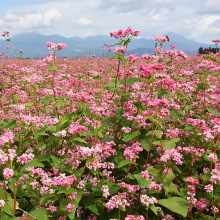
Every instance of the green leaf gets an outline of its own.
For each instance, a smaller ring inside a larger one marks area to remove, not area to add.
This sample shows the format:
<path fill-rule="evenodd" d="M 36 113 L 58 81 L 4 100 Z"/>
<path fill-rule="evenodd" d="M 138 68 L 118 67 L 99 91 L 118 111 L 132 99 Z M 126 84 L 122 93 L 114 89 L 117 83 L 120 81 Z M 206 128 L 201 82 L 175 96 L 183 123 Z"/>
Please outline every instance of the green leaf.
<path fill-rule="evenodd" d="M 148 180 L 144 178 L 143 179 L 141 174 L 134 174 L 134 176 L 137 181 L 140 188 L 140 190 L 142 190 L 146 188 L 151 182 L 151 179 L 148 179 Z"/>
<path fill-rule="evenodd" d="M 140 82 L 139 78 L 129 78 L 126 83 L 129 87 L 130 86 L 132 85 L 136 82 Z"/>
<path fill-rule="evenodd" d="M 162 131 L 160 130 L 155 130 L 154 133 L 154 135 L 160 139 L 162 136 Z"/>
<path fill-rule="evenodd" d="M 154 117 L 150 116 L 146 116 L 143 118 L 146 118 L 150 120 L 152 122 L 159 125 L 161 127 L 162 127 L 161 123 L 156 119 Z"/>
<path fill-rule="evenodd" d="M 87 143 L 85 140 L 79 137 L 76 137 L 71 140 L 76 141 L 83 143 Z"/>
<path fill-rule="evenodd" d="M 5 204 L 1 209 L 6 213 L 9 215 L 13 216 L 14 201 L 12 200 L 5 203 Z"/>
<path fill-rule="evenodd" d="M 42 154 L 44 155 L 40 155 L 39 158 L 39 162 L 48 161 L 49 161 L 50 157 L 50 154 Z"/>
<path fill-rule="evenodd" d="M 125 142 L 126 142 L 133 139 L 141 133 L 139 131 L 136 131 L 132 132 L 123 134 L 123 138 Z"/>
<path fill-rule="evenodd" d="M 110 116 L 102 119 L 100 128 L 106 127 L 110 127 L 111 126 L 111 122 L 113 117 Z"/>
<path fill-rule="evenodd" d="M 4 122 L 4 124 L 0 127 L 5 128 L 10 128 L 15 126 L 16 124 L 16 120 L 12 119 L 7 120 L 9 121 Z"/>
<path fill-rule="evenodd" d="M 204 83 L 203 82 L 199 82 L 198 85 L 196 92 L 197 91 L 198 92 L 200 90 L 204 90 Z"/>
<path fill-rule="evenodd" d="M 57 127 L 57 131 L 59 131 L 59 130 L 62 126 L 63 125 L 70 119 L 64 117 L 60 119 L 56 126 Z"/>
<path fill-rule="evenodd" d="M 162 140 L 162 145 L 168 150 L 174 149 L 176 145 L 176 143 L 181 139 L 179 138 L 172 138 L 174 139 L 166 140 Z M 154 141 L 153 144 L 157 145 L 161 145 L 161 142 L 159 141 Z"/>
<path fill-rule="evenodd" d="M 51 101 L 51 98 L 49 97 L 45 97 L 47 98 L 43 98 L 42 101 L 43 101 L 45 105 L 49 105 Z"/>
<path fill-rule="evenodd" d="M 21 171 L 27 170 L 26 169 L 26 168 L 31 167 L 39 167 L 43 168 L 44 166 L 42 163 L 38 162 L 36 158 L 34 159 L 24 166 Z"/>
<path fill-rule="evenodd" d="M 5 192 L 1 187 L 0 189 L 0 199 L 6 200 L 5 193 Z M 8 192 L 7 194 L 7 197 L 10 201 L 11 197 L 11 196 Z"/>
<path fill-rule="evenodd" d="M 36 133 L 36 137 L 43 136 L 48 136 L 50 135 L 44 132 L 38 132 L 40 133 Z"/>
<path fill-rule="evenodd" d="M 0 219 L 3 220 L 17 220 L 19 219 L 15 217 L 7 214 L 3 212 L 0 211 Z"/>
<path fill-rule="evenodd" d="M 114 78 L 113 77 L 106 87 L 107 90 L 109 90 L 115 87 L 115 83 L 116 79 Z M 119 81 L 117 81 L 116 84 L 116 89 L 118 87 L 119 83 Z"/>
<path fill-rule="evenodd" d="M 118 168 L 120 168 L 129 164 L 137 164 L 135 162 L 128 160 L 122 160 L 120 163 L 119 161 Z"/>
<path fill-rule="evenodd" d="M 150 142 L 149 139 L 145 138 L 143 139 L 140 140 L 140 141 L 142 148 L 146 150 L 147 151 L 149 151 L 150 146 Z"/>
<path fill-rule="evenodd" d="M 186 206 L 188 206 L 188 204 L 187 200 L 183 199 L 180 197 L 171 197 L 167 199 L 162 199 L 158 200 L 157 204 L 161 205 L 165 207 L 171 211 L 178 214 L 182 215 L 184 217 L 188 216 L 187 215 L 187 211 Z"/>
<path fill-rule="evenodd" d="M 157 215 L 157 211 L 155 206 L 152 204 L 150 204 L 149 207 L 155 214 L 156 215 Z"/>
<path fill-rule="evenodd" d="M 175 110 L 171 110 L 170 113 L 170 115 L 178 119 L 180 119 L 181 118 L 183 114 L 182 111 L 178 110 L 177 111 Z"/>
<path fill-rule="evenodd" d="M 57 72 L 57 67 L 56 67 L 52 65 L 50 65 L 49 69 L 48 67 L 48 72 L 53 71 Z"/>
<path fill-rule="evenodd" d="M 205 60 L 208 60 L 209 59 L 213 61 L 214 62 L 219 63 L 216 57 L 208 56 L 204 57 Z"/>
<path fill-rule="evenodd" d="M 54 194 L 44 193 L 46 194 L 42 194 L 44 195 L 40 198 L 40 205 L 45 205 L 47 201 L 48 202 L 50 200 L 51 200 L 55 201 L 59 199 L 59 197 Z"/>
<path fill-rule="evenodd" d="M 95 215 L 99 216 L 99 212 L 96 206 L 95 205 L 91 205 L 87 208 L 95 214 Z"/>
<path fill-rule="evenodd" d="M 69 103 L 64 101 L 59 100 L 52 106 L 57 107 L 63 105 L 69 105 Z"/>
<path fill-rule="evenodd" d="M 162 182 L 163 187 L 165 191 L 165 195 L 167 195 L 169 193 L 174 193 L 180 196 L 181 196 L 181 194 L 178 190 L 176 185 L 173 183 L 172 182 L 175 177 L 175 175 L 174 175 L 172 170 L 170 170 L 168 175 L 165 176 Z"/>
<path fill-rule="evenodd" d="M 30 107 L 28 106 L 33 106 L 35 104 L 33 103 L 25 103 L 25 106 Z"/>
<path fill-rule="evenodd" d="M 37 208 L 39 209 L 30 212 L 30 214 L 37 217 L 37 220 L 48 220 L 47 211 L 47 209 L 45 208 Z"/>

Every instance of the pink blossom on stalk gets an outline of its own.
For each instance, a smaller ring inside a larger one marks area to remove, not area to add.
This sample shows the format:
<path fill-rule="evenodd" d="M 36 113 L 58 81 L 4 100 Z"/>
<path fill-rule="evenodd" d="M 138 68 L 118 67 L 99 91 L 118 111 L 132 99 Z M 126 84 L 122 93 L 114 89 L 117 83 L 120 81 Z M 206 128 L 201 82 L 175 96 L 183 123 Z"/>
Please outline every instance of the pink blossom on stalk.
<path fill-rule="evenodd" d="M 103 197 L 107 198 L 110 194 L 109 192 L 109 188 L 108 185 L 103 185 L 101 189 L 103 192 Z"/>
<path fill-rule="evenodd" d="M 2 35 L 3 37 L 7 35 L 7 38 L 8 36 L 10 32 L 11 31 L 5 31 L 5 29 Z"/>
<path fill-rule="evenodd" d="M 125 220 L 145 220 L 144 216 L 140 215 L 138 215 L 136 216 L 127 214 L 127 217 L 125 217 Z"/>
<path fill-rule="evenodd" d="M 63 50 L 67 47 L 67 45 L 63 43 L 59 43 L 56 45 L 55 43 L 51 42 L 47 42 L 46 45 L 48 48 L 54 50 L 54 51 Z"/>
<path fill-rule="evenodd" d="M 191 177 L 187 177 L 186 180 L 187 181 L 191 183 L 192 184 L 196 185 L 200 182 L 198 180 Z"/>
<path fill-rule="evenodd" d="M 148 170 L 143 171 L 141 172 L 142 176 L 143 179 L 147 179 L 147 180 L 150 178 L 150 174 L 149 176 Z"/>
<path fill-rule="evenodd" d="M 4 207 L 5 203 L 5 201 L 4 200 L 0 200 L 0 208 Z"/>
<path fill-rule="evenodd" d="M 174 217 L 171 217 L 173 216 L 168 214 L 163 218 L 160 220 L 174 220 Z"/>
<path fill-rule="evenodd" d="M 23 53 L 23 49 L 20 49 L 20 53 Z"/>
<path fill-rule="evenodd" d="M 172 49 L 176 48 L 176 45 L 170 44 L 170 46 Z"/>
<path fill-rule="evenodd" d="M 73 205 L 70 203 L 66 206 L 66 210 L 69 212 L 71 212 L 75 209 L 75 205 Z"/>
<path fill-rule="evenodd" d="M 157 35 L 159 36 L 154 36 L 154 40 L 159 42 L 161 43 L 165 42 L 163 43 L 167 43 L 169 40 L 169 38 L 167 36 L 163 37 L 161 36 L 163 35 Z"/>
<path fill-rule="evenodd" d="M 205 185 L 204 189 L 205 189 L 207 193 L 211 193 L 213 190 L 213 185 L 211 184 L 207 184 L 209 185 Z"/>
<path fill-rule="evenodd" d="M 3 146 L 4 144 L 9 142 L 14 143 L 14 139 L 15 135 L 11 132 L 13 131 L 7 130 L 5 133 L 0 136 L 0 146 Z"/>
<path fill-rule="evenodd" d="M 9 168 L 5 168 L 3 171 L 3 174 L 5 178 L 8 178 L 13 177 L 14 173 L 14 171 L 13 170 Z"/>
<path fill-rule="evenodd" d="M 144 194 L 140 196 L 141 203 L 147 206 L 147 208 L 150 204 L 154 204 L 157 203 L 157 199 L 155 197 L 151 197 L 151 198 L 145 194 Z"/>
<path fill-rule="evenodd" d="M 220 39 L 216 39 L 218 40 L 212 40 L 212 42 L 216 43 L 220 43 Z"/>
<path fill-rule="evenodd" d="M 114 50 L 115 55 L 116 54 L 120 53 L 124 54 L 126 51 L 127 50 L 126 47 L 120 46 L 121 47 L 116 47 Z"/>

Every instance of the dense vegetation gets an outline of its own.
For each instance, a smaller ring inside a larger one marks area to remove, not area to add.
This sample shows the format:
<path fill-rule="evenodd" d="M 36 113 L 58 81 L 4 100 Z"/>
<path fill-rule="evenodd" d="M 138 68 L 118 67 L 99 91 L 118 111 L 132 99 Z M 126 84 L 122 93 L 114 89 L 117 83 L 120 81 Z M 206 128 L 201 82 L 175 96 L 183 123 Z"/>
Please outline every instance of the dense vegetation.
<path fill-rule="evenodd" d="M 181 51 L 172 49 L 162 52 L 162 45 L 169 39 L 155 35 L 155 39 L 161 46 L 155 49 L 155 55 L 144 54 L 141 58 L 134 55 L 125 57 L 124 54 L 131 39 L 140 33 L 129 28 L 125 31 L 112 32 L 109 34 L 119 40 L 113 56 L 109 59 L 92 58 L 76 59 L 72 58 L 56 59 L 55 55 L 58 50 L 65 49 L 66 45 L 48 42 L 47 47 L 52 51 L 45 60 L 9 59 L 0 59 L 0 167 L 0 219 L 57 219 L 61 220 L 68 219 L 124 219 L 128 220 L 141 219 L 164 219 L 219 219 L 220 195 L 220 106 L 219 55 L 189 57 Z"/>

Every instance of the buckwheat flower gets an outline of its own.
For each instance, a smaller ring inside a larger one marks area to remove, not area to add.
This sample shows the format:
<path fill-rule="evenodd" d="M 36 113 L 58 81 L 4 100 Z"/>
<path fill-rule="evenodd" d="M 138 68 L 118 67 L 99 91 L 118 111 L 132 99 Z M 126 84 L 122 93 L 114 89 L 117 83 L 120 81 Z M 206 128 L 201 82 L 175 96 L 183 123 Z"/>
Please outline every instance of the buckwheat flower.
<path fill-rule="evenodd" d="M 0 200 L 0 208 L 4 207 L 5 203 L 5 201 L 4 200 Z"/>
<path fill-rule="evenodd" d="M 214 213 L 219 213 L 220 211 L 220 209 L 215 206 L 212 207 Z"/>
<path fill-rule="evenodd" d="M 191 177 L 187 177 L 186 180 L 187 181 L 191 183 L 192 184 L 196 185 L 200 182 L 198 180 Z"/>
<path fill-rule="evenodd" d="M 171 217 L 173 216 L 168 214 L 163 218 L 160 220 L 174 220 L 174 217 Z"/>
<path fill-rule="evenodd" d="M 126 52 L 127 48 L 122 46 L 118 47 L 117 46 L 114 50 L 115 55 L 116 54 L 120 53 L 124 54 Z"/>
<path fill-rule="evenodd" d="M 132 129 L 129 127 L 122 127 L 122 129 L 121 130 L 125 133 L 129 133 Z"/>
<path fill-rule="evenodd" d="M 102 189 L 103 193 L 103 197 L 107 198 L 110 194 L 109 192 L 109 188 L 108 185 L 102 185 L 101 191 Z"/>
<path fill-rule="evenodd" d="M 150 176 L 147 170 L 141 172 L 142 176 L 143 179 L 147 179 L 147 181 L 150 177 Z"/>
<path fill-rule="evenodd" d="M 205 189 L 207 193 L 211 193 L 213 190 L 213 185 L 211 184 L 207 184 L 209 185 L 205 185 L 204 189 Z"/>
<path fill-rule="evenodd" d="M 13 177 L 14 173 L 14 171 L 13 170 L 9 168 L 5 168 L 3 171 L 3 174 L 5 178 L 8 178 Z"/>
<path fill-rule="evenodd" d="M 155 197 L 151 197 L 151 198 L 145 194 L 140 196 L 141 203 L 147 206 L 147 208 L 150 204 L 154 204 L 157 203 L 157 199 Z"/>
<path fill-rule="evenodd" d="M 125 220 L 145 220 L 144 216 L 140 215 L 134 216 L 136 215 L 129 215 L 128 213 L 126 218 L 125 216 Z"/>
<path fill-rule="evenodd" d="M 215 153 L 209 153 L 211 154 L 207 157 L 213 162 L 217 162 L 218 160 L 217 154 Z"/>
<path fill-rule="evenodd" d="M 75 209 L 75 205 L 73 205 L 70 203 L 66 206 L 66 210 L 69 212 L 71 212 Z"/>

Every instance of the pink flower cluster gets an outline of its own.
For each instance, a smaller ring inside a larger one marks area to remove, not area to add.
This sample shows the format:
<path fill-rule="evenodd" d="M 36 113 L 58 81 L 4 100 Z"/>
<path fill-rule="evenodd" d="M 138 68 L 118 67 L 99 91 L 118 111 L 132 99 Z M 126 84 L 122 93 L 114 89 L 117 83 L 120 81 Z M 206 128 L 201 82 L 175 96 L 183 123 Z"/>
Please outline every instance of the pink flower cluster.
<path fill-rule="evenodd" d="M 126 218 L 125 216 L 125 220 L 145 220 L 144 216 L 140 215 L 134 216 L 136 215 L 130 215 L 128 214 Z"/>
<path fill-rule="evenodd" d="M 169 40 L 169 38 L 167 36 L 163 37 L 161 36 L 163 35 L 157 35 L 159 36 L 154 36 L 154 40 L 159 42 L 161 43 L 165 42 L 163 43 L 167 43 Z"/>
<path fill-rule="evenodd" d="M 120 207 L 125 208 L 126 206 L 130 206 L 130 203 L 128 201 L 128 194 L 125 192 L 122 193 L 118 192 L 118 194 L 113 196 L 105 205 L 107 209 L 111 210 L 115 208 L 119 208 Z"/>
<path fill-rule="evenodd" d="M 218 40 L 212 40 L 212 42 L 216 43 L 220 43 L 220 39 L 216 39 Z"/>
<path fill-rule="evenodd" d="M 157 203 L 157 199 L 155 197 L 151 197 L 151 198 L 145 194 L 142 194 L 140 197 L 140 199 L 141 203 L 147 206 L 147 208 L 150 204 L 154 204 Z"/>
<path fill-rule="evenodd" d="M 127 48 L 122 46 L 118 47 L 117 46 L 114 50 L 115 55 L 116 54 L 120 53 L 124 54 L 126 52 Z"/>
<path fill-rule="evenodd" d="M 11 130 L 7 130 L 5 133 L 0 136 L 0 146 L 4 146 L 5 143 L 14 143 L 14 139 L 15 135 L 13 134 Z"/>
<path fill-rule="evenodd" d="M 137 154 L 142 151 L 143 151 L 143 148 L 142 148 L 140 143 L 137 140 L 136 142 L 131 145 L 133 146 L 127 147 L 126 148 L 123 154 L 125 158 L 131 161 L 137 162 L 136 161 L 136 157 L 137 158 L 136 154 Z"/>
<path fill-rule="evenodd" d="M 120 30 L 113 32 L 111 32 L 109 33 L 111 37 L 115 37 L 117 39 L 122 38 L 130 36 L 129 35 L 137 37 L 140 33 L 141 32 L 137 30 L 133 31 L 132 28 L 128 27 L 123 33 L 123 30 L 120 29 Z"/>
<path fill-rule="evenodd" d="M 3 37 L 7 36 L 8 38 L 10 31 L 5 31 L 5 29 L 2 35 Z"/>
<path fill-rule="evenodd" d="M 13 177 L 14 173 L 14 171 L 13 170 L 9 168 L 5 168 L 3 171 L 3 174 L 5 178 L 8 178 Z"/>
<path fill-rule="evenodd" d="M 47 42 L 46 45 L 49 49 L 51 49 L 55 51 L 63 50 L 67 48 L 67 45 L 63 43 L 58 43 L 56 46 L 56 44 L 51 42 Z"/>
<path fill-rule="evenodd" d="M 5 201 L 1 199 L 0 202 L 0 208 L 4 207 L 5 203 Z"/>
<path fill-rule="evenodd" d="M 108 185 L 102 185 L 101 191 L 102 189 L 103 193 L 103 197 L 106 198 L 110 195 L 109 190 L 109 189 Z"/>
<path fill-rule="evenodd" d="M 134 193 L 139 190 L 139 185 L 133 185 L 122 182 L 123 183 L 119 183 L 117 184 L 121 187 L 119 188 L 126 188 L 127 189 L 129 193 Z"/>
<path fill-rule="evenodd" d="M 73 205 L 70 203 L 66 206 L 66 210 L 69 212 L 71 212 L 75 209 L 75 205 Z"/>

